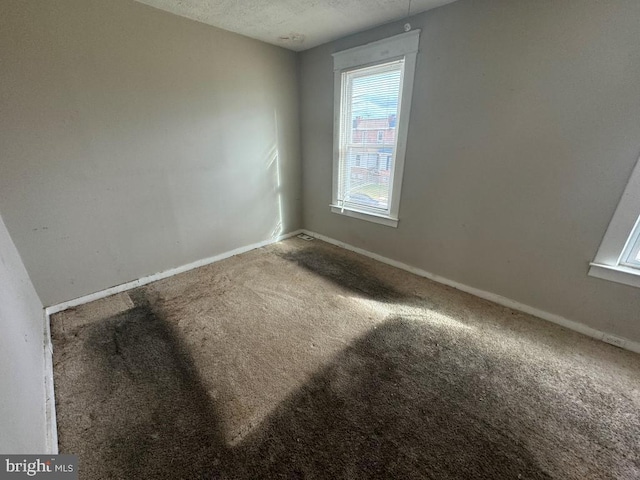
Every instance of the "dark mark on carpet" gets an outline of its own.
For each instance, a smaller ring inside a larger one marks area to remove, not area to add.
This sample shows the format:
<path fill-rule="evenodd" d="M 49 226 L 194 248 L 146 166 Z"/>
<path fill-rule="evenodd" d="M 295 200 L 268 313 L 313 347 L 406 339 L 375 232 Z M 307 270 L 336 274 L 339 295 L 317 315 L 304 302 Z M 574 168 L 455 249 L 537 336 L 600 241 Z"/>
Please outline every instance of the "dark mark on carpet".
<path fill-rule="evenodd" d="M 396 302 L 406 299 L 407 296 L 368 272 L 363 264 L 338 255 L 326 253 L 316 249 L 302 249 L 281 254 L 281 257 L 331 281 L 339 286 L 358 294 L 384 302 Z"/>
<path fill-rule="evenodd" d="M 80 336 L 86 356 L 82 381 L 87 385 L 80 402 L 94 420 L 89 430 L 61 421 L 61 450 L 77 452 L 81 444 L 85 478 L 207 478 L 230 479 L 320 478 L 347 479 L 414 478 L 452 479 L 457 478 L 504 478 L 545 479 L 550 477 L 540 468 L 519 439 L 505 429 L 506 422 L 492 406 L 502 401 L 486 395 L 490 390 L 475 370 L 456 362 L 445 339 L 415 320 L 393 319 L 357 340 L 283 404 L 256 430 L 235 447 L 225 446 L 221 439 L 217 413 L 184 348 L 166 324 L 144 308 L 137 308 L 84 329 Z M 65 392 L 65 379 L 58 378 L 58 389 Z M 485 395 L 482 403 L 477 402 L 478 393 Z"/>
<path fill-rule="evenodd" d="M 87 327 L 81 333 L 88 368 L 83 379 L 86 389 L 83 393 L 86 399 L 93 399 L 82 407 L 90 409 L 94 421 L 88 438 L 74 438 L 73 441 L 92 441 L 91 457 L 101 456 L 102 462 L 89 462 L 83 457 L 83 473 L 90 469 L 101 478 L 199 478 L 219 461 L 218 455 L 223 451 L 215 409 L 186 350 L 168 324 L 143 307 L 137 307 L 124 313 Z M 67 447 L 76 452 L 77 445 Z M 66 444 L 64 435 L 60 444 Z"/>

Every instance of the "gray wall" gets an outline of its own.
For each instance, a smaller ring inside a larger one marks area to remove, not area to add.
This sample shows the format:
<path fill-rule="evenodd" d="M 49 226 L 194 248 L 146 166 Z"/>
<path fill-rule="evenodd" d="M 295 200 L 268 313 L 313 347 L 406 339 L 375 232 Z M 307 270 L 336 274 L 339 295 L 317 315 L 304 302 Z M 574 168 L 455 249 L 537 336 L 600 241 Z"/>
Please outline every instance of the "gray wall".
<path fill-rule="evenodd" d="M 157 10 L 130 0 L 2 0 L 0 10 L 0 209 L 44 305 L 54 304 L 259 241 L 301 227 L 297 65 L 294 53 Z"/>
<path fill-rule="evenodd" d="M 35 291 L 19 255 L 11 239 L 3 221 L 0 216 L 0 408 L 0 453 L 45 453 L 45 424 L 44 355 L 43 333 L 44 329 L 43 307 Z"/>
<path fill-rule="evenodd" d="M 399 228 L 395 229 L 330 213 L 331 188 L 333 85 L 331 53 L 402 32 L 401 21 L 304 52 L 301 56 L 301 81 L 304 225 L 308 229 L 431 272 L 636 341 L 640 340 L 640 292 L 634 288 L 587 277 L 588 262 L 592 260 L 640 151 L 640 3 L 636 0 L 462 0 L 411 18 L 412 27 L 422 29 L 408 139 Z"/>

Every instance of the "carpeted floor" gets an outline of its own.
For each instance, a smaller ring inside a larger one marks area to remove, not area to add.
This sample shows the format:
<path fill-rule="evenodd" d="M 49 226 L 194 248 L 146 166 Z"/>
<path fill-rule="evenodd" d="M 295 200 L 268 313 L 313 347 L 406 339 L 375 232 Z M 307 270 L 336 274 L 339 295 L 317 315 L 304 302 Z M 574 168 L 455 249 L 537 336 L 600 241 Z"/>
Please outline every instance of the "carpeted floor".
<path fill-rule="evenodd" d="M 316 240 L 308 242 L 295 238 L 58 314 L 52 320 L 56 401 L 61 453 L 80 454 L 80 479 L 206 479 L 640 479 L 640 356 L 614 347 Z"/>

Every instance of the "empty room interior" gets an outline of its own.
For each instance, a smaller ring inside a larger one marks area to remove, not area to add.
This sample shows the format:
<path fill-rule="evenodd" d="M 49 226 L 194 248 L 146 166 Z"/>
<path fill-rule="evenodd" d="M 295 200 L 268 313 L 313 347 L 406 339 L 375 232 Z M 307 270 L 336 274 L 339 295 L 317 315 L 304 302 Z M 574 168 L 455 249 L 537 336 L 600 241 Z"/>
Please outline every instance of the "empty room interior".
<path fill-rule="evenodd" d="M 636 0 L 270 0 L 1 0 L 0 9 L 0 451 L 0 474 L 20 471 L 7 455 L 72 462 L 79 479 L 640 479 L 640 3 Z"/>

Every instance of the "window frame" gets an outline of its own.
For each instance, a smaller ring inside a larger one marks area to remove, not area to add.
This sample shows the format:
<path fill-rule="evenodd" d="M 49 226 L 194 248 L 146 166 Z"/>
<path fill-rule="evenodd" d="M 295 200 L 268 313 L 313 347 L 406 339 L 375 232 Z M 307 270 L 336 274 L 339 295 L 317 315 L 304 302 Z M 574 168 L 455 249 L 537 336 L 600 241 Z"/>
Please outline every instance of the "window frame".
<path fill-rule="evenodd" d="M 405 33 L 346 50 L 334 53 L 334 121 L 333 144 L 333 175 L 331 212 L 392 227 L 398 227 L 401 191 L 405 160 L 408 131 L 420 30 L 416 29 Z M 387 212 L 380 213 L 341 204 L 338 198 L 340 173 L 340 117 L 342 102 L 342 73 L 387 63 L 404 58 L 404 68 L 400 91 L 400 99 L 398 117 L 396 121 L 396 154 L 393 168 L 390 171 L 390 193 Z"/>
<path fill-rule="evenodd" d="M 640 259 L 637 259 L 640 252 L 640 216 L 634 228 L 627 245 L 621 256 L 620 263 L 622 265 L 637 269 L 640 268 Z"/>
<path fill-rule="evenodd" d="M 640 262 L 628 261 L 629 257 L 640 248 L 640 158 L 636 164 L 594 259 L 590 264 L 588 275 L 594 277 L 640 288 Z"/>

